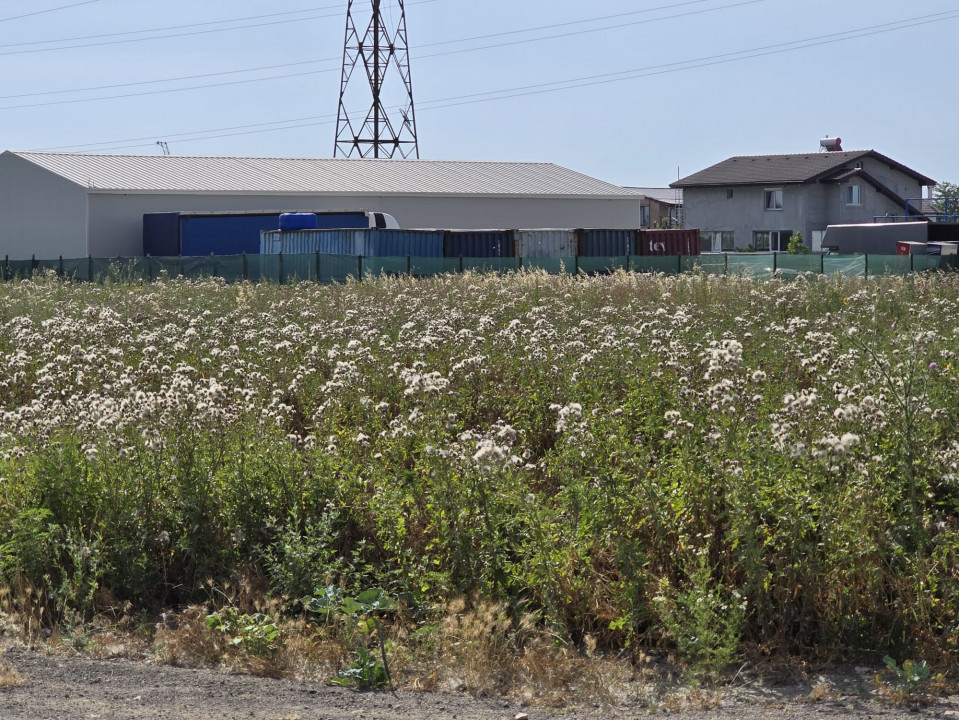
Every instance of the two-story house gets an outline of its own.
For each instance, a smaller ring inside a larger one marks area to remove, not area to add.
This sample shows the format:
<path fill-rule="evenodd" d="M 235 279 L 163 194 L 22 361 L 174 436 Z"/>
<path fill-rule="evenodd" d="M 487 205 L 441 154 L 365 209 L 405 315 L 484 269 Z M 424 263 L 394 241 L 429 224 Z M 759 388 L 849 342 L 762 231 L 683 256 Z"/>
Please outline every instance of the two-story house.
<path fill-rule="evenodd" d="M 903 215 L 911 199 L 909 215 L 920 215 L 923 188 L 935 185 L 935 181 L 873 150 L 861 150 L 782 155 L 745 156 L 733 157 L 672 183 L 670 187 L 683 189 L 685 226 L 700 229 L 703 252 L 718 252 L 751 249 L 758 251 L 785 251 L 792 234 L 801 232 L 805 244 L 815 251 L 820 250 L 823 233 L 829 224 L 871 223 L 878 217 Z"/>

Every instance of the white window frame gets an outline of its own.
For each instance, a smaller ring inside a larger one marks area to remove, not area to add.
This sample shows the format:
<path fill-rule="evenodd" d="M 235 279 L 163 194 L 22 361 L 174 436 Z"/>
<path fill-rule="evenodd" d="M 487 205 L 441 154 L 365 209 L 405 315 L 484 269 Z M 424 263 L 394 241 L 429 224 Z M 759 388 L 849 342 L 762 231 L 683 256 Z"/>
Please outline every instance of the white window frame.
<path fill-rule="evenodd" d="M 848 206 L 862 206 L 862 194 L 861 185 L 855 184 L 851 184 L 844 187 L 844 194 L 845 204 Z"/>
<path fill-rule="evenodd" d="M 764 210 L 769 211 L 781 211 L 783 208 L 783 192 L 782 188 L 764 188 Z"/>

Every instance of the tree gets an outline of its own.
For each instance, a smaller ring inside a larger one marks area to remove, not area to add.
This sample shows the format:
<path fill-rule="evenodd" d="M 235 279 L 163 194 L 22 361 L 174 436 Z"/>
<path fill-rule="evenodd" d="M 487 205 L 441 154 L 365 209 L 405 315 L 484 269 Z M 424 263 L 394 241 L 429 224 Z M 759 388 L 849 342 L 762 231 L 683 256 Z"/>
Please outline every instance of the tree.
<path fill-rule="evenodd" d="M 940 214 L 949 216 L 947 221 L 954 222 L 959 222 L 959 185 L 948 182 L 943 182 L 936 184 L 933 190 L 933 199 L 932 204 L 936 211 Z"/>
<path fill-rule="evenodd" d="M 790 236 L 787 247 L 787 252 L 791 254 L 809 254 L 809 247 L 804 243 L 801 232 L 797 232 Z"/>

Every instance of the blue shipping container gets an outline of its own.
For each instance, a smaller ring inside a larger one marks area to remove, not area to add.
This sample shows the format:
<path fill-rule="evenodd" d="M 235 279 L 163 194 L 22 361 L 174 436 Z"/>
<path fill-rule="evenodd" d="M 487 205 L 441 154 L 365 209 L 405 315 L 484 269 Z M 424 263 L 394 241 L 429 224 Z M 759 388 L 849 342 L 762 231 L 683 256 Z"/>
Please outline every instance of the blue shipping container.
<path fill-rule="evenodd" d="M 636 231 L 621 229 L 581 229 L 577 231 L 578 237 L 578 250 L 580 256 L 589 257 L 620 257 L 632 254 L 632 249 L 635 245 Z"/>
<path fill-rule="evenodd" d="M 444 257 L 453 257 L 482 258 L 493 257 L 511 257 L 515 255 L 513 236 L 511 230 L 446 230 L 444 238 Z"/>
<path fill-rule="evenodd" d="M 261 233 L 260 250 L 265 254 L 294 254 L 319 252 L 324 254 L 357 255 L 372 257 L 442 257 L 444 232 L 439 230 L 424 231 L 383 229 L 362 229 L 358 230 L 310 230 L 288 231 L 265 231 Z"/>

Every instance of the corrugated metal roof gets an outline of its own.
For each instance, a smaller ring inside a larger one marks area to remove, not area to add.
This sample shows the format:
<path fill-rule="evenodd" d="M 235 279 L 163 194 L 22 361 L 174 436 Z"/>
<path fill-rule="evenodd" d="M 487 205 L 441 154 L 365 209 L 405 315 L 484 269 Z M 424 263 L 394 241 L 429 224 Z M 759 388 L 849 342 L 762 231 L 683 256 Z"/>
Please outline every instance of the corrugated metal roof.
<path fill-rule="evenodd" d="M 779 155 L 737 156 L 723 161 L 671 184 L 672 188 L 737 185 L 802 183 L 820 179 L 850 163 L 865 157 L 871 157 L 889 165 L 914 178 L 924 185 L 935 185 L 935 181 L 873 150 L 831 152 Z"/>
<path fill-rule="evenodd" d="M 633 195 L 628 190 L 551 163 L 489 162 L 414 160 L 224 157 L 15 152 L 14 154 L 84 187 L 107 191 L 156 192 L 390 194 L 416 194 L 619 198 Z"/>
<path fill-rule="evenodd" d="M 681 205 L 683 201 L 683 192 L 681 188 L 656 188 L 630 187 L 625 188 L 654 201 L 669 205 Z"/>

